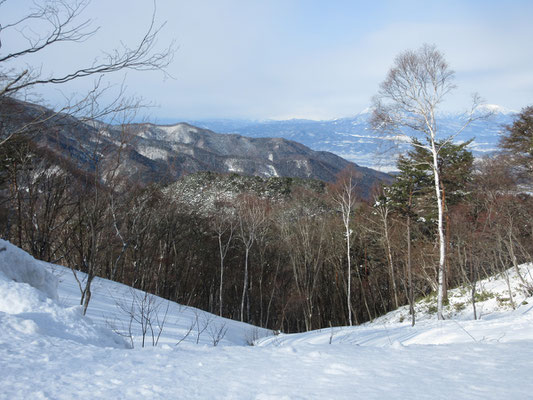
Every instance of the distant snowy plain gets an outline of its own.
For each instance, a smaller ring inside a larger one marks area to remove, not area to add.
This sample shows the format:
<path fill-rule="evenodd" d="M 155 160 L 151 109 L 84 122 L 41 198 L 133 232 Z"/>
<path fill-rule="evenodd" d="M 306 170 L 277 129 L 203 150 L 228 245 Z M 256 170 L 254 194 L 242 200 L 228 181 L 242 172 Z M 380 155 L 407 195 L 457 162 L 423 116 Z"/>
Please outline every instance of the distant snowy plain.
<path fill-rule="evenodd" d="M 373 130 L 370 122 L 372 109 L 368 108 L 351 117 L 320 121 L 294 119 L 277 121 L 273 120 L 257 121 L 219 119 L 190 121 L 191 124 L 212 130 L 219 133 L 235 133 L 256 138 L 261 137 L 280 137 L 299 142 L 317 151 L 328 151 L 362 166 L 386 172 L 397 171 L 396 162 L 397 155 L 406 152 L 409 148 L 410 138 L 403 136 L 385 136 Z M 472 123 L 462 130 L 467 119 L 466 113 L 438 113 L 439 139 L 443 139 L 462 131 L 453 141 L 461 143 L 472 139 L 472 143 L 468 147 L 477 159 L 498 150 L 498 143 L 505 126 L 512 124 L 517 112 L 500 106 L 489 104 L 477 107 Z M 487 118 L 475 119 L 482 116 L 487 116 Z"/>
<path fill-rule="evenodd" d="M 145 299 L 144 294 L 119 284 L 97 278 L 93 284 L 93 295 L 86 318 L 82 316 L 79 304 L 79 290 L 70 270 L 36 260 L 8 242 L 0 241 L 0 399 L 525 399 L 533 399 L 533 297 L 527 297 L 514 271 L 508 271 L 516 308 L 512 310 L 505 300 L 509 298 L 508 287 L 501 276 L 481 282 L 478 290 L 494 293 L 491 297 L 477 304 L 481 320 L 473 320 L 467 294 L 457 290 L 451 292 L 447 321 L 437 321 L 422 302 L 417 305 L 419 321 L 411 328 L 405 306 L 366 325 L 354 327 L 337 327 L 299 334 L 278 334 L 246 324 L 216 317 L 202 311 L 149 297 L 160 321 L 167 317 L 157 346 L 153 347 L 150 332 L 145 338 L 146 346 L 141 348 L 142 334 L 139 323 L 132 323 L 132 343 L 130 337 L 128 312 Z M 521 266 L 522 275 L 532 282 L 533 264 Z"/>

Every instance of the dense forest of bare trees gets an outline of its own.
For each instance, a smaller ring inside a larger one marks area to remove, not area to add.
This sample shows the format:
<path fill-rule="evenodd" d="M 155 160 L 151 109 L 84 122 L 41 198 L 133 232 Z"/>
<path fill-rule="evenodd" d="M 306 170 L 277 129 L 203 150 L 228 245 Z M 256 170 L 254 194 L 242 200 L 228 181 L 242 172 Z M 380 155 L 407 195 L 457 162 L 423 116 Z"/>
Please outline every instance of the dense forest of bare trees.
<path fill-rule="evenodd" d="M 105 185 L 97 177 L 54 162 L 54 157 L 22 136 L 16 136 L 1 146 L 1 235 L 39 259 L 65 265 L 88 274 L 86 279 L 79 274 L 80 303 L 90 307 L 91 280 L 96 276 L 112 279 L 178 302 L 265 327 L 291 332 L 368 321 L 402 304 L 407 304 L 438 289 L 439 241 L 436 229 L 437 211 L 435 205 L 430 153 L 417 145 L 398 161 L 399 174 L 393 184 L 376 189 L 371 200 L 354 199 L 357 188 L 349 170 L 333 185 L 307 185 L 289 178 L 278 178 L 279 197 L 246 190 L 246 180 L 267 181 L 256 178 L 234 177 L 240 180 L 238 193 L 231 195 L 207 190 L 216 180 L 229 178 L 211 174 L 209 179 L 199 183 L 209 194 L 192 203 L 189 194 L 172 186 L 136 187 L 117 174 L 107 175 Z M 533 252 L 533 206 L 531 196 L 517 185 L 514 176 L 524 185 L 524 176 L 515 171 L 527 169 L 529 161 L 522 167 L 504 154 L 476 163 L 466 145 L 447 143 L 441 145 L 438 163 L 445 200 L 444 221 L 446 253 L 445 268 L 445 288 L 463 284 L 474 286 L 479 279 L 531 259 Z"/>

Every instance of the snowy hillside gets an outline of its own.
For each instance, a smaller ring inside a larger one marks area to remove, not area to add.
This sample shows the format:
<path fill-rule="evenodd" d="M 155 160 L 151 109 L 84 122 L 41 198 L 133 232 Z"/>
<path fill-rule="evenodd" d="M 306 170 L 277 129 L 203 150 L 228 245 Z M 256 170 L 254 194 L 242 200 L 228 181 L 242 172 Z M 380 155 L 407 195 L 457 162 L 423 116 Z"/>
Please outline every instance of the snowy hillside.
<path fill-rule="evenodd" d="M 454 319 L 437 321 L 431 317 L 430 306 L 418 305 L 418 324 L 411 328 L 402 308 L 365 326 L 332 328 L 303 334 L 268 336 L 270 332 L 162 300 L 109 281 L 98 279 L 93 283 L 93 294 L 87 317 L 83 317 L 79 305 L 79 290 L 70 270 L 38 261 L 5 241 L 0 243 L 0 399 L 136 399 L 140 398 L 159 399 L 383 399 L 394 398 L 439 399 L 529 399 L 533 390 L 530 373 L 533 362 L 533 297 L 528 296 L 522 282 L 511 270 L 506 276 L 480 282 L 478 309 L 481 320 L 470 320 L 467 291 L 451 291 L 448 313 L 455 313 Z M 141 324 L 128 316 L 132 311 L 137 316 L 152 310 L 143 349 Z M 520 272 L 527 282 L 532 282 L 533 265 L 523 265 Z M 164 320 L 164 324 L 157 347 L 153 347 L 150 325 L 155 329 L 154 341 Z M 513 296 L 515 311 L 510 302 L 509 287 Z"/>
<path fill-rule="evenodd" d="M 462 287 L 448 291 L 449 304 L 444 307 L 445 321 L 438 321 L 436 311 L 436 296 L 431 295 L 415 304 L 416 325 L 412 328 L 408 306 L 401 307 L 373 321 L 357 327 L 338 327 L 302 334 L 280 335 L 259 340 L 258 346 L 282 346 L 302 342 L 319 344 L 334 343 L 346 343 L 365 346 L 394 346 L 450 344 L 467 343 L 501 343 L 533 339 L 533 264 L 523 264 L 518 271 L 527 284 L 527 288 L 514 269 L 510 269 L 503 274 L 480 281 L 476 286 L 476 321 L 474 317 L 470 291 Z"/>

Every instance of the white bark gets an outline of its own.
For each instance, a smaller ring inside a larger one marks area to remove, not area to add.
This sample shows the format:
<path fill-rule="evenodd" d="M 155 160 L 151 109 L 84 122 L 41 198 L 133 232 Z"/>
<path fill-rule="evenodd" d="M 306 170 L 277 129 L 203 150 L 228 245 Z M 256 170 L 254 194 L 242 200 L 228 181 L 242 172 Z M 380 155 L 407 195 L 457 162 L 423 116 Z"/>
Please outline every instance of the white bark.
<path fill-rule="evenodd" d="M 345 234 L 347 265 L 347 289 L 346 294 L 348 314 L 347 313 L 349 326 L 353 325 L 352 318 L 353 314 L 351 302 L 351 250 L 351 237 L 350 222 L 352 211 L 356 203 L 355 188 L 355 184 L 354 180 L 358 172 L 351 170 L 347 170 L 340 174 L 340 186 L 334 199 L 339 206 L 342 216 Z"/>
<path fill-rule="evenodd" d="M 438 153 L 435 145 L 435 141 L 431 139 L 431 149 L 433 157 L 433 169 L 438 211 L 438 224 L 439 246 L 439 255 L 438 278 L 437 312 L 439 321 L 444 319 L 443 312 L 444 274 L 446 251 L 444 231 L 443 216 L 444 213 L 442 201 L 442 194 L 440 184 L 440 178 L 438 168 Z"/>
<path fill-rule="evenodd" d="M 258 236 L 262 234 L 261 231 L 266 220 L 266 212 L 265 205 L 259 199 L 249 195 L 244 195 L 239 201 L 238 213 L 239 233 L 239 238 L 242 242 L 245 248 L 245 260 L 244 267 L 243 290 L 241 298 L 240 316 L 240 320 L 244 322 L 244 310 L 245 302 L 248 298 L 249 284 L 248 286 L 249 272 L 249 256 L 250 250 L 254 244 Z"/>
<path fill-rule="evenodd" d="M 349 227 L 350 210 L 348 210 L 345 220 L 346 238 L 346 244 L 348 277 L 347 278 L 347 302 L 348 314 L 349 326 L 352 326 L 352 322 L 351 299 L 351 259 L 350 254 L 351 246 L 350 239 L 351 233 Z"/>
<path fill-rule="evenodd" d="M 438 273 L 438 318 L 443 320 L 443 304 L 446 249 L 445 242 L 443 216 L 444 212 L 438 165 L 437 126 L 435 115 L 437 109 L 447 94 L 456 87 L 453 83 L 454 73 L 449 67 L 441 53 L 433 46 L 423 45 L 419 50 L 402 52 L 395 60 L 395 65 L 389 70 L 386 80 L 380 85 L 380 90 L 373 100 L 374 106 L 372 121 L 373 128 L 383 133 L 397 136 L 407 136 L 416 140 L 413 144 L 424 148 L 431 152 L 433 158 L 432 165 L 438 214 L 439 258 Z M 475 119 L 473 113 L 479 104 L 479 97 L 474 94 L 472 107 L 469 116 L 463 125 L 453 134 L 438 143 L 446 143 L 450 141 Z"/>

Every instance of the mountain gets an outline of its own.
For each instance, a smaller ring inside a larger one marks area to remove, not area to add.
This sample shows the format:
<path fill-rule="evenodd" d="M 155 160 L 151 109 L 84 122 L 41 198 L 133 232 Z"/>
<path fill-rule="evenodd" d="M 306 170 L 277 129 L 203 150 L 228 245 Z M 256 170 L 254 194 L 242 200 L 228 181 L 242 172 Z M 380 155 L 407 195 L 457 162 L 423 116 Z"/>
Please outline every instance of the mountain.
<path fill-rule="evenodd" d="M 329 182 L 334 181 L 339 172 L 351 165 L 361 173 L 364 189 L 366 193 L 376 181 L 391 179 L 386 175 L 351 163 L 332 153 L 323 151 L 314 151 L 295 141 L 279 138 L 251 138 L 235 134 L 220 134 L 184 123 L 168 126 L 159 126 L 148 124 L 130 126 L 133 131 L 132 150 L 141 157 L 145 157 L 155 168 L 178 176 L 184 174 L 207 170 L 222 173 L 234 173 L 267 177 L 274 176 L 318 179 Z"/>
<path fill-rule="evenodd" d="M 64 160 L 73 162 L 80 170 L 92 172 L 98 171 L 103 177 L 107 171 L 115 171 L 143 184 L 154 182 L 170 183 L 184 175 L 204 171 L 269 177 L 276 176 L 316 179 L 332 183 L 340 171 L 351 166 L 360 173 L 360 190 L 367 196 L 371 187 L 380 180 L 390 181 L 390 176 L 352 163 L 330 152 L 313 150 L 298 142 L 281 138 L 251 138 L 236 134 L 221 134 L 185 123 L 163 126 L 148 124 L 135 124 L 119 126 L 109 126 L 93 121 L 82 121 L 68 115 L 56 114 L 44 108 L 27 103 L 13 101 L 5 110 L 12 110 L 0 118 L 14 129 L 22 125 L 32 125 L 31 121 L 41 121 L 38 126 L 33 126 L 32 136 L 37 143 Z"/>
<path fill-rule="evenodd" d="M 195 125 L 223 133 L 236 133 L 256 138 L 263 137 L 279 137 L 297 141 L 317 151 L 328 151 L 362 166 L 384 170 L 395 170 L 395 159 L 394 154 L 405 151 L 409 146 L 408 141 L 394 143 L 390 138 L 377 136 L 370 127 L 371 110 L 367 109 L 353 117 L 319 121 L 297 119 L 280 121 L 223 120 L 201 120 L 190 122 Z M 486 119 L 475 120 L 457 137 L 456 141 L 466 141 L 470 139 L 474 139 L 470 147 L 476 157 L 491 153 L 497 150 L 499 135 L 505 125 L 512 123 L 515 112 L 496 105 L 484 105 L 477 108 L 479 114 L 491 112 L 492 116 Z M 465 119 L 465 115 L 457 113 L 446 113 L 439 116 L 442 137 L 452 134 L 463 126 Z"/>

